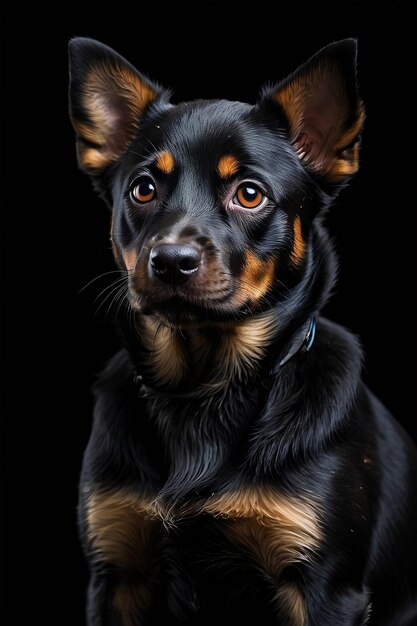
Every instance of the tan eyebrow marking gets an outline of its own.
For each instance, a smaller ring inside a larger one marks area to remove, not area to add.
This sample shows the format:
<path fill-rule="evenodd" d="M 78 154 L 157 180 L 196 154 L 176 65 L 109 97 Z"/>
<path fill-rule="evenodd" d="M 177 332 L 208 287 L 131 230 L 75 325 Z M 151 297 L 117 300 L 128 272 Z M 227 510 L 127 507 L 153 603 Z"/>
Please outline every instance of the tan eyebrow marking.
<path fill-rule="evenodd" d="M 237 172 L 239 165 L 238 161 L 236 157 L 232 155 L 223 155 L 220 159 L 217 165 L 217 171 L 221 178 L 227 178 L 233 175 Z"/>
<path fill-rule="evenodd" d="M 174 169 L 175 163 L 173 155 L 169 151 L 165 150 L 159 153 L 156 160 L 156 166 L 165 174 L 171 174 Z"/>

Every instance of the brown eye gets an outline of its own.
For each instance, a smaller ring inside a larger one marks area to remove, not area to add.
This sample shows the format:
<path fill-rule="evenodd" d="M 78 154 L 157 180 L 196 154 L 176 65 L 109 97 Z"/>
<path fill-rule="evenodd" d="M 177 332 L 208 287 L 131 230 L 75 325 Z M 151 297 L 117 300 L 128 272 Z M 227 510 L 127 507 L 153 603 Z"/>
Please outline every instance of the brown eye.
<path fill-rule="evenodd" d="M 140 204 L 150 203 L 156 196 L 156 190 L 155 185 L 153 181 L 150 177 L 142 177 L 135 182 L 131 189 L 130 194 L 133 201 Z"/>
<path fill-rule="evenodd" d="M 246 209 L 253 209 L 257 208 L 266 200 L 266 196 L 261 192 L 257 186 L 251 183 L 242 183 L 237 190 L 236 194 L 234 198 L 233 203 L 239 207 L 239 206 Z"/>

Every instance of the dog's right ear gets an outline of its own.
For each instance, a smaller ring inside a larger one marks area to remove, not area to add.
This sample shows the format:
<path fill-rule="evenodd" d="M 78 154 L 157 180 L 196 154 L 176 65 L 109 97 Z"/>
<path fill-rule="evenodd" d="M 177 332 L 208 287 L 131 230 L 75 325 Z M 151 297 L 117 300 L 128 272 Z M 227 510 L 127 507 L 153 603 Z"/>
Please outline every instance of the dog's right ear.
<path fill-rule="evenodd" d="M 70 69 L 70 117 L 77 135 L 77 146 L 78 160 L 81 167 L 90 174 L 97 175 L 121 156 L 133 139 L 138 129 L 141 118 L 152 103 L 167 96 L 167 92 L 143 76 L 121 56 L 107 46 L 89 38 L 74 38 L 69 45 Z"/>
<path fill-rule="evenodd" d="M 351 38 L 330 44 L 323 48 L 286 79 L 277 85 L 264 91 L 261 101 L 264 105 L 268 103 L 278 106 L 288 129 L 290 138 L 301 161 L 312 171 L 317 173 L 323 180 L 337 185 L 343 182 L 357 171 L 359 166 L 359 149 L 361 132 L 364 120 L 364 108 L 358 92 L 356 68 L 357 42 Z"/>

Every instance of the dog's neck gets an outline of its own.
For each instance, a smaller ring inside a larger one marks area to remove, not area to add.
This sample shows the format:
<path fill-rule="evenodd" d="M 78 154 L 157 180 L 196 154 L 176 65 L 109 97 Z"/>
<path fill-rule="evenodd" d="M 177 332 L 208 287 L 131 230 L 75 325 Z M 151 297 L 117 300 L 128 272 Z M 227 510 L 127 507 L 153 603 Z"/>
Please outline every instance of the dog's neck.
<path fill-rule="evenodd" d="M 255 378 L 274 373 L 301 350 L 309 349 L 314 338 L 315 321 L 312 317 L 302 324 L 296 333 L 290 334 L 283 332 L 275 310 L 270 310 L 238 322 L 184 329 L 174 329 L 160 322 L 156 317 L 142 316 L 137 321 L 138 338 L 141 346 L 139 363 L 135 358 L 138 372 L 137 380 L 147 391 L 188 398 L 189 397 L 208 396 L 232 385 L 246 385 Z"/>
<path fill-rule="evenodd" d="M 258 370 L 260 364 L 264 358 L 268 347 L 274 340 L 279 332 L 278 322 L 273 311 L 269 311 L 238 322 L 184 329 L 174 329 L 163 324 L 156 318 L 148 316 L 141 317 L 138 330 L 146 353 L 144 360 L 145 372 L 154 386 L 173 389 L 183 385 L 195 387 L 199 385 L 214 389 L 228 384 L 232 381 L 243 383 Z"/>

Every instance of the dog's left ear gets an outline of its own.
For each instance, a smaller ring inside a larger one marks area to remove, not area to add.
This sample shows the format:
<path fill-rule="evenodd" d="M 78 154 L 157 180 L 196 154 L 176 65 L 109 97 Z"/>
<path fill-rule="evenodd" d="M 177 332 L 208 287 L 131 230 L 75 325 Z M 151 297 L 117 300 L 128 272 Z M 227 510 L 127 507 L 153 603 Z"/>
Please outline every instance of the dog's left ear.
<path fill-rule="evenodd" d="M 287 124 L 291 139 L 302 162 L 320 175 L 328 182 L 339 183 L 357 171 L 359 166 L 359 140 L 364 118 L 364 108 L 359 96 L 356 77 L 356 65 L 357 45 L 355 40 L 347 39 L 326 46 L 286 79 L 272 89 L 267 89 L 262 95 L 261 104 L 272 103 L 279 106 Z"/>
<path fill-rule="evenodd" d="M 70 69 L 70 117 L 77 135 L 77 151 L 79 164 L 89 174 L 98 175 L 121 156 L 133 139 L 145 114 L 156 101 L 167 100 L 169 94 L 164 90 L 137 71 L 128 61 L 106 45 L 92 39 L 79 37 L 72 40 L 69 45 Z"/>

